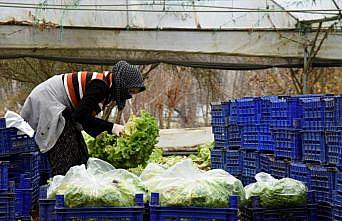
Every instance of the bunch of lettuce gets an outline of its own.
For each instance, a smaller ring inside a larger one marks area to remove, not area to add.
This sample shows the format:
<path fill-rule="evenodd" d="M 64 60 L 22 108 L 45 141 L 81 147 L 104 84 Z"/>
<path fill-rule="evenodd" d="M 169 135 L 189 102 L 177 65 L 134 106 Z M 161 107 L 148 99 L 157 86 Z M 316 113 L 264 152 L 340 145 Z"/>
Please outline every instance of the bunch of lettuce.
<path fill-rule="evenodd" d="M 67 207 L 91 207 L 114 206 L 126 207 L 135 205 L 135 194 L 140 193 L 144 194 L 146 198 L 146 190 L 139 177 L 123 169 L 116 169 L 107 163 L 95 158 L 90 158 L 85 168 L 85 165 L 75 166 L 70 169 L 65 176 L 55 176 L 50 184 L 48 191 L 48 198 L 55 198 L 56 195 L 64 195 L 64 200 Z"/>
<path fill-rule="evenodd" d="M 270 175 L 266 173 L 258 173 L 255 177 L 257 182 L 250 184 L 245 187 L 246 197 L 248 204 L 251 205 L 251 196 L 260 196 L 260 203 L 261 207 L 268 208 L 286 207 L 290 207 L 301 206 L 306 204 L 307 188 L 304 183 L 290 178 L 275 179 Z"/>
<path fill-rule="evenodd" d="M 218 169 L 207 171 L 201 170 L 193 163 L 191 159 L 186 159 L 168 168 L 162 165 L 154 163 L 149 164 L 142 173 L 140 177 L 149 192 L 158 192 L 160 199 L 160 205 L 165 206 L 193 206 L 202 207 L 221 208 L 228 207 L 229 196 L 234 195 L 239 196 L 240 202 L 243 202 L 245 198 L 245 194 L 243 186 L 240 180 L 237 179 L 225 171 Z"/>
<path fill-rule="evenodd" d="M 158 141 L 159 131 L 155 118 L 146 112 L 142 112 L 141 116 L 131 116 L 125 127 L 124 134 L 118 137 L 105 132 L 94 139 L 86 139 L 87 146 L 89 150 L 90 156 L 99 158 L 110 163 L 117 168 L 125 168 L 125 169 L 138 167 L 139 165 L 144 166 L 146 165 L 148 160 Z"/>

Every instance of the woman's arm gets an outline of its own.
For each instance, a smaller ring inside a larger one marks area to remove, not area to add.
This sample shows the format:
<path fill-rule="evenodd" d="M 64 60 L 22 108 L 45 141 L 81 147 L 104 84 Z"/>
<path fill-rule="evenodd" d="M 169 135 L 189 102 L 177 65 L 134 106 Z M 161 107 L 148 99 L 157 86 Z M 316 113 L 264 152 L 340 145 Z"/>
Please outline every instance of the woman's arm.
<path fill-rule="evenodd" d="M 98 80 L 93 80 L 87 87 L 84 95 L 81 101 L 79 106 L 75 109 L 72 115 L 76 122 L 80 123 L 85 131 L 91 136 L 95 137 L 104 131 L 109 131 L 107 132 L 112 133 L 113 123 L 100 119 L 94 116 L 102 110 L 99 106 L 99 103 L 102 103 L 106 96 L 109 91 L 109 89 L 105 82 Z"/>

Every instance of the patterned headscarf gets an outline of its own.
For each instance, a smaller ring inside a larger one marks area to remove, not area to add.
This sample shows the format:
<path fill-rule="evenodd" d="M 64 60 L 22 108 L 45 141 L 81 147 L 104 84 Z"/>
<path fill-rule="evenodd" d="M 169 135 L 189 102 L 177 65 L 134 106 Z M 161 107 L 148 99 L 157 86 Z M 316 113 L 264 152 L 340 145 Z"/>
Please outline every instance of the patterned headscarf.
<path fill-rule="evenodd" d="M 141 92 L 145 90 L 145 88 L 143 80 L 140 72 L 137 67 L 134 66 L 129 64 L 125 61 L 119 61 L 114 65 L 112 70 L 113 76 L 113 80 L 111 90 L 111 100 L 115 100 L 117 104 L 119 109 L 123 109 L 125 105 L 126 99 L 130 99 L 132 96 L 129 94 L 128 89 L 132 88 L 136 88 L 140 89 L 139 92 Z"/>

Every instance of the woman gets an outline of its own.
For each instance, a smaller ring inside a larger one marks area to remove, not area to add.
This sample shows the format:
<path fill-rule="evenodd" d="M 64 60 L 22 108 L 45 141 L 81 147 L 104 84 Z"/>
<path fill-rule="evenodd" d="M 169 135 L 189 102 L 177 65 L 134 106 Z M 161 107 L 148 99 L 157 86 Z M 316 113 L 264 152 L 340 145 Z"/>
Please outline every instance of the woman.
<path fill-rule="evenodd" d="M 64 74 L 55 76 L 40 84 L 35 88 L 27 98 L 21 111 L 21 115 L 31 126 L 36 131 L 35 138 L 36 142 L 39 147 L 41 152 L 47 153 L 52 170 L 52 175 L 65 175 L 69 168 L 76 165 L 85 164 L 88 159 L 88 151 L 81 132 L 82 129 L 94 137 L 104 131 L 118 135 L 123 131 L 124 127 L 119 124 L 114 124 L 95 117 L 110 101 L 115 101 L 119 109 L 123 109 L 126 99 L 132 98 L 132 94 L 140 93 L 145 90 L 143 80 L 138 69 L 124 61 L 120 61 L 114 65 L 112 72 L 96 73 L 98 72 L 77 72 Z"/>

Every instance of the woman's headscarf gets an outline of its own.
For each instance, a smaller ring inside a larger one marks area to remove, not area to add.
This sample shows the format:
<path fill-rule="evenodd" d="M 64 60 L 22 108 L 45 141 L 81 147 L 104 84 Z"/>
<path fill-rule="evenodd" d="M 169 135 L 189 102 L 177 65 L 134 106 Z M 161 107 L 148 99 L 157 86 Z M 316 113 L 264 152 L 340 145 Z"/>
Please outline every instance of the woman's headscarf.
<path fill-rule="evenodd" d="M 140 92 L 144 91 L 145 89 L 144 83 L 140 72 L 138 68 L 134 66 L 129 64 L 125 61 L 119 61 L 114 65 L 112 70 L 113 76 L 113 80 L 111 90 L 111 100 L 115 100 L 117 104 L 119 109 L 123 109 L 124 108 L 126 99 L 130 99 L 132 96 L 129 94 L 128 89 L 132 88 L 136 88 L 140 89 L 139 93 Z"/>

